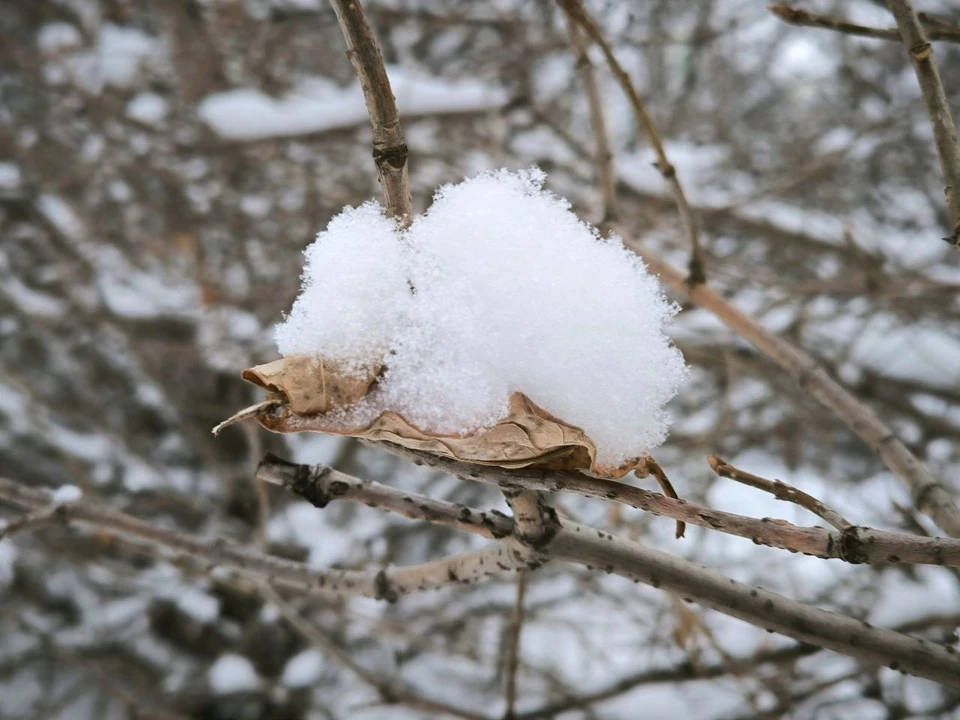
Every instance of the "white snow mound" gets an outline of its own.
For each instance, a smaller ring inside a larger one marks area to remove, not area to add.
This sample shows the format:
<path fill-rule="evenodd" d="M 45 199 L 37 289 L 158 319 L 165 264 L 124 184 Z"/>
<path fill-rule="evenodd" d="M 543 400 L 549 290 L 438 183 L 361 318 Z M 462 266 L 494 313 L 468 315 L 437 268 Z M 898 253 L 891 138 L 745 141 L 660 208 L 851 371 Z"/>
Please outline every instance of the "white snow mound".
<path fill-rule="evenodd" d="M 275 335 L 281 355 L 317 355 L 346 364 L 359 372 L 382 363 L 387 366 L 378 390 L 351 413 L 353 422 L 368 420 L 390 408 L 424 430 L 440 433 L 470 433 L 494 424 L 506 415 L 509 396 L 519 390 L 553 415 L 584 430 L 597 444 L 600 463 L 616 464 L 651 450 L 665 440 L 669 420 L 663 406 L 676 394 L 687 373 L 682 356 L 663 332 L 678 308 L 666 299 L 641 260 L 614 239 L 606 240 L 572 213 L 568 202 L 542 189 L 545 176 L 539 169 L 489 172 L 439 190 L 429 211 L 403 231 L 373 202 L 337 215 L 307 250 L 302 292 Z"/>

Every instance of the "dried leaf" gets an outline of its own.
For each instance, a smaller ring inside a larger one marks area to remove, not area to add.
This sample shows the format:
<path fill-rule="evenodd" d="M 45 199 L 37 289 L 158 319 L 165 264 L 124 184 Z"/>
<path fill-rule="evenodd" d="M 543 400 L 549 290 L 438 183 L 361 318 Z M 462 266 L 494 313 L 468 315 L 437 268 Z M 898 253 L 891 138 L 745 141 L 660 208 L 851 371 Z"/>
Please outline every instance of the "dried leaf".
<path fill-rule="evenodd" d="M 564 471 L 586 470 L 600 477 L 619 478 L 642 465 L 646 458 L 639 458 L 619 466 L 601 465 L 596 462 L 597 446 L 580 428 L 567 424 L 538 406 L 522 393 L 514 393 L 510 398 L 508 415 L 493 427 L 467 435 L 441 435 L 418 428 L 396 412 L 384 412 L 366 427 L 344 428 L 324 416 L 331 409 L 355 404 L 373 389 L 377 376 L 357 378 L 340 374 L 336 365 L 305 357 L 291 357 L 245 370 L 242 378 L 269 391 L 282 393 L 289 403 L 257 414 L 256 418 L 265 429 L 280 433 L 317 432 L 391 443 L 467 463 L 511 469 L 528 468 Z"/>
<path fill-rule="evenodd" d="M 376 379 L 377 371 L 372 371 L 362 376 L 343 373 L 340 366 L 322 359 L 305 356 L 294 356 L 244 370 L 242 374 L 243 379 L 271 392 L 280 392 L 284 395 L 291 410 L 297 414 L 310 415 L 329 412 L 332 408 L 352 406 L 369 392 Z"/>

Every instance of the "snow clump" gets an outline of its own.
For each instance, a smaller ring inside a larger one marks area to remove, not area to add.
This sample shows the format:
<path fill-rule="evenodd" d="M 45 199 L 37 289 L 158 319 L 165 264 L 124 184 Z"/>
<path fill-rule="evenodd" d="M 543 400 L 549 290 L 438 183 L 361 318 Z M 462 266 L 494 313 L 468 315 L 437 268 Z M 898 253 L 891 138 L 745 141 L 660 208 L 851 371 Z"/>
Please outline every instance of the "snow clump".
<path fill-rule="evenodd" d="M 489 172 L 439 189 L 429 210 L 404 231 L 374 202 L 342 211 L 307 249 L 302 292 L 275 336 L 282 355 L 313 355 L 339 363 L 343 371 L 359 374 L 384 367 L 377 389 L 348 414 L 345 423 L 369 422 L 383 411 L 394 410 L 421 429 L 435 433 L 466 434 L 490 427 L 506 416 L 510 394 L 520 391 L 553 415 L 584 430 L 596 443 L 600 462 L 616 464 L 647 452 L 665 440 L 669 420 L 663 406 L 676 394 L 688 371 L 682 357 L 663 331 L 676 312 L 642 262 L 615 238 L 607 240 L 573 214 L 568 202 L 542 189 L 545 176 L 539 169 Z"/>

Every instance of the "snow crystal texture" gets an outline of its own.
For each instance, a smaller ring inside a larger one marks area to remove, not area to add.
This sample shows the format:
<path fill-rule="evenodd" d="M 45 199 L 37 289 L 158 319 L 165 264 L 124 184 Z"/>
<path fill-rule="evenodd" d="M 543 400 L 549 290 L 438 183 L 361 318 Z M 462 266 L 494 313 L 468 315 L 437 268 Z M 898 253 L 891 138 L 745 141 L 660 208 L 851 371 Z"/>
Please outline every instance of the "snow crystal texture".
<path fill-rule="evenodd" d="M 372 419 L 379 412 L 393 409 L 421 428 L 440 433 L 469 433 L 494 424 L 506 415 L 510 394 L 520 391 L 553 415 L 581 428 L 596 442 L 601 463 L 618 463 L 653 449 L 665 439 L 669 419 L 663 406 L 676 394 L 686 375 L 685 361 L 663 332 L 676 311 L 639 258 L 622 247 L 617 239 L 606 240 L 572 213 L 568 202 L 543 190 L 544 173 L 534 170 L 488 173 L 439 189 L 428 212 L 403 231 L 374 202 L 342 212 L 307 250 L 302 291 L 289 316 L 277 329 L 277 343 L 283 356 L 310 354 L 343 363 L 357 371 L 386 365 L 378 390 L 353 413 L 351 420 Z"/>

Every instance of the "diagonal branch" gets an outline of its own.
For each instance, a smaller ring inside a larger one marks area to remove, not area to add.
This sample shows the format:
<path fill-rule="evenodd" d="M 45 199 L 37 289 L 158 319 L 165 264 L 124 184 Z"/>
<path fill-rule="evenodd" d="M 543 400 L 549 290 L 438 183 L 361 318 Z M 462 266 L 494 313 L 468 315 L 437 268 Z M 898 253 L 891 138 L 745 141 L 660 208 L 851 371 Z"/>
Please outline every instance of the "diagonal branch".
<path fill-rule="evenodd" d="M 669 186 L 678 210 L 691 250 L 691 256 L 687 282 L 694 286 L 705 282 L 705 268 L 697 222 L 675 168 L 669 161 L 662 138 L 646 108 L 630 76 L 617 59 L 598 24 L 587 12 L 581 0 L 556 0 L 562 9 L 573 22 L 581 26 L 592 41 L 598 45 L 618 83 L 630 101 L 642 130 L 650 141 L 657 158 L 657 168 Z"/>
<path fill-rule="evenodd" d="M 681 273 L 628 235 L 621 227 L 616 229 L 627 248 L 639 255 L 662 282 L 697 306 L 709 311 L 735 333 L 749 342 L 778 365 L 815 399 L 829 409 L 869 446 L 886 465 L 911 491 L 915 507 L 927 515 L 951 537 L 960 537 L 960 511 L 952 495 L 929 471 L 872 409 L 853 395 L 831 377 L 809 354 L 785 340 L 771 334 L 752 318 L 736 308 L 717 292 L 705 286 L 690 286 Z"/>
<path fill-rule="evenodd" d="M 933 130 L 937 152 L 939 157 L 945 184 L 945 193 L 951 221 L 950 236 L 945 240 L 960 246 L 960 146 L 954 121 L 933 55 L 933 49 L 910 0 L 887 0 L 886 4 L 895 17 L 903 42 L 911 58 Z"/>
<path fill-rule="evenodd" d="M 470 720 L 487 720 L 485 716 L 471 711 L 428 698 L 401 684 L 392 682 L 380 673 L 372 672 L 358 662 L 323 631 L 307 620 L 268 583 L 260 583 L 260 590 L 266 599 L 277 607 L 284 618 L 312 645 L 350 671 L 374 690 L 385 703 L 401 705 L 412 710 L 437 715 L 445 715 Z"/>
<path fill-rule="evenodd" d="M 890 630 L 876 628 L 862 621 L 816 608 L 769 591 L 748 586 L 690 562 L 595 529 L 571 523 L 565 524 L 551 545 L 550 551 L 552 558 L 593 566 L 691 599 L 702 605 L 772 631 L 852 657 L 876 666 L 884 666 L 938 682 L 948 687 L 960 688 L 960 655 L 950 648 Z"/>
<path fill-rule="evenodd" d="M 408 152 L 396 105 L 379 44 L 368 23 L 360 0 L 331 0 L 347 47 L 347 54 L 356 71 L 364 96 L 373 131 L 373 155 L 382 187 L 387 213 L 404 225 L 408 225 L 412 219 L 412 205 L 407 166 Z"/>
<path fill-rule="evenodd" d="M 783 3 L 769 6 L 769 10 L 780 19 L 785 22 L 796 26 L 824 29 L 848 35 L 896 41 L 901 41 L 901 35 L 897 28 L 876 28 L 861 25 L 844 20 L 818 14 Z M 928 26 L 925 29 L 928 39 L 935 41 L 960 42 L 960 28 Z"/>
<path fill-rule="evenodd" d="M 26 513 L 5 525 L 0 531 L 0 541 L 11 538 L 22 533 L 32 532 L 64 521 L 66 515 L 65 510 L 66 506 L 61 504 L 54 504 L 49 506 Z"/>
<path fill-rule="evenodd" d="M 588 99 L 591 126 L 595 141 L 595 166 L 604 204 L 603 218 L 600 225 L 602 227 L 608 223 L 618 221 L 620 216 L 619 205 L 616 190 L 616 178 L 613 165 L 613 154 L 610 147 L 608 131 L 604 116 L 600 93 L 591 61 L 583 29 L 568 16 L 571 43 L 575 56 L 576 68 Z"/>
<path fill-rule="evenodd" d="M 816 498 L 798 489 L 779 480 L 769 480 L 737 468 L 716 456 L 709 456 L 708 461 L 713 471 L 719 476 L 727 478 L 769 493 L 773 495 L 780 500 L 793 503 L 815 514 L 839 530 L 844 531 L 853 526 L 850 522 Z"/>

